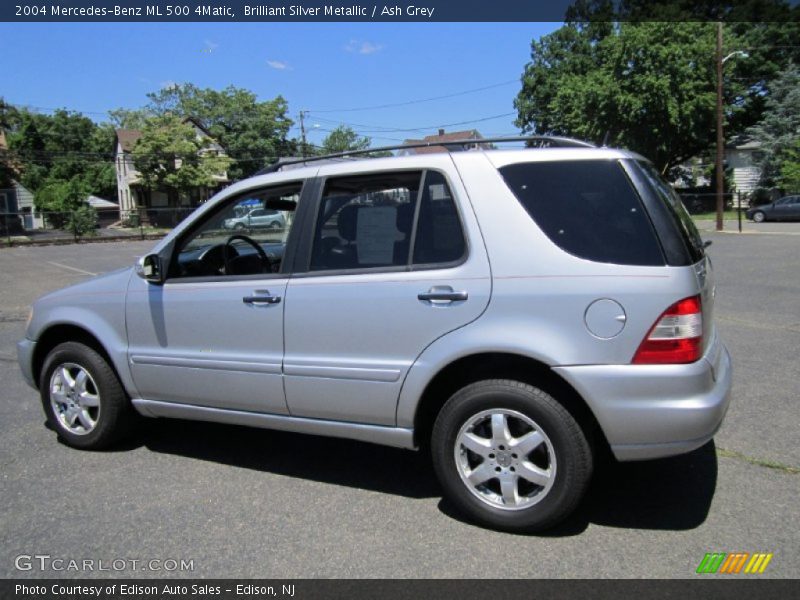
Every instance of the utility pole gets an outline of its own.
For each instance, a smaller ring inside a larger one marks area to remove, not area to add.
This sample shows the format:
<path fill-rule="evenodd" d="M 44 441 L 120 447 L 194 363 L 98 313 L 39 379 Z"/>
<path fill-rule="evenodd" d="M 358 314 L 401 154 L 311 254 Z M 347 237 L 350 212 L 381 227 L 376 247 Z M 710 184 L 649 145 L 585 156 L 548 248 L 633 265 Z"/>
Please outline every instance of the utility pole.
<path fill-rule="evenodd" d="M 306 156 L 306 133 L 304 123 L 304 118 L 307 111 L 301 110 L 299 114 L 300 123 L 301 131 L 301 155 L 304 159 Z"/>
<path fill-rule="evenodd" d="M 716 156 L 716 231 L 723 231 L 724 199 L 723 193 L 724 177 L 724 146 L 723 123 L 723 62 L 722 49 L 723 35 L 722 22 L 717 22 L 716 58 L 717 86 L 717 105 L 716 109 L 717 125 Z"/>

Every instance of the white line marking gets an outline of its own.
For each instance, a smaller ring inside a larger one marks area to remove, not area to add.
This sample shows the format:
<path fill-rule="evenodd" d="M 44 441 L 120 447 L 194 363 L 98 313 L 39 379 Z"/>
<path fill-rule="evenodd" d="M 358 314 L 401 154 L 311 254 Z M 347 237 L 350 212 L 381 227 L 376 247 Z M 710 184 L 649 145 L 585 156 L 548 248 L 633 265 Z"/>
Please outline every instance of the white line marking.
<path fill-rule="evenodd" d="M 46 261 L 48 264 L 62 268 L 63 268 L 87 275 L 94 276 L 98 275 L 98 273 L 94 273 L 77 268 L 66 265 L 61 264 L 56 262 Z"/>

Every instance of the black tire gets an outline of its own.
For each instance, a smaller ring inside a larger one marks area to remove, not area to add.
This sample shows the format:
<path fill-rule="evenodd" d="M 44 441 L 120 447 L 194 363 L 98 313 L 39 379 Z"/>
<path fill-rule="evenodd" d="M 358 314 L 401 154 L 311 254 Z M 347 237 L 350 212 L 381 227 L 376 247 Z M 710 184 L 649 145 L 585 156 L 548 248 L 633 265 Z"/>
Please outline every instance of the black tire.
<path fill-rule="evenodd" d="M 765 222 L 767 220 L 766 218 L 766 214 L 762 211 L 757 211 L 753 213 L 753 221 L 757 223 Z"/>
<path fill-rule="evenodd" d="M 246 229 L 246 225 L 243 223 L 240 222 L 235 224 L 233 229 L 236 231 L 243 231 Z"/>
<path fill-rule="evenodd" d="M 49 423 L 67 445 L 77 448 L 92 450 L 104 449 L 122 440 L 130 433 L 138 418 L 115 372 L 102 356 L 90 347 L 78 342 L 66 342 L 55 347 L 47 356 L 41 374 L 39 385 L 42 403 Z M 93 419 L 94 425 L 88 429 L 82 425 L 82 418 L 75 419 L 75 429 L 85 429 L 82 433 L 71 430 L 68 424 L 70 401 L 79 409 L 81 402 L 69 397 L 67 382 L 62 375 L 54 377 L 57 368 L 61 374 L 65 368 L 77 382 L 81 370 L 89 375 L 83 388 L 98 406 L 85 406 L 86 411 L 83 418 Z M 58 403 L 57 399 L 64 399 L 67 403 Z"/>
<path fill-rule="evenodd" d="M 536 532 L 552 527 L 564 519 L 577 507 L 588 486 L 593 468 L 593 454 L 584 432 L 568 411 L 551 396 L 538 388 L 514 380 L 486 380 L 468 385 L 457 392 L 448 400 L 437 417 L 432 434 L 432 454 L 434 467 L 446 497 L 465 515 L 478 523 L 497 529 L 519 532 Z M 490 411 L 499 411 L 506 415 L 510 429 L 513 424 L 519 432 L 513 440 L 521 440 L 528 426 L 534 425 L 545 440 L 524 456 L 509 455 L 512 446 L 500 453 L 496 442 L 487 440 L 497 454 L 488 454 L 482 459 L 456 444 L 460 431 L 471 423 L 485 423 L 483 415 Z M 480 461 L 472 469 L 486 462 L 489 471 L 501 471 L 514 479 L 514 464 L 519 473 L 533 462 L 551 474 L 546 484 L 538 486 L 526 480 L 512 485 L 522 499 L 519 507 L 497 506 L 505 499 L 490 488 L 500 488 L 500 479 L 486 481 L 482 490 L 466 482 L 462 465 L 476 458 Z"/>

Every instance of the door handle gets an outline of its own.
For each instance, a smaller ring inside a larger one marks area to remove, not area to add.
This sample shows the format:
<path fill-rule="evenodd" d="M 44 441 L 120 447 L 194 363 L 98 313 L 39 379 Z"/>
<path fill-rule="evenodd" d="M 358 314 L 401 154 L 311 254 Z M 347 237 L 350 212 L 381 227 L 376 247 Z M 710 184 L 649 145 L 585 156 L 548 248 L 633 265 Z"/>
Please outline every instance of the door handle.
<path fill-rule="evenodd" d="M 444 304 L 456 301 L 464 301 L 468 299 L 468 293 L 465 291 L 455 291 L 449 286 L 434 286 L 427 292 L 418 294 L 418 300 L 430 302 L 433 304 Z"/>
<path fill-rule="evenodd" d="M 272 296 L 268 290 L 256 290 L 253 296 L 246 296 L 242 298 L 244 304 L 259 305 L 276 304 L 281 301 L 281 296 Z"/>

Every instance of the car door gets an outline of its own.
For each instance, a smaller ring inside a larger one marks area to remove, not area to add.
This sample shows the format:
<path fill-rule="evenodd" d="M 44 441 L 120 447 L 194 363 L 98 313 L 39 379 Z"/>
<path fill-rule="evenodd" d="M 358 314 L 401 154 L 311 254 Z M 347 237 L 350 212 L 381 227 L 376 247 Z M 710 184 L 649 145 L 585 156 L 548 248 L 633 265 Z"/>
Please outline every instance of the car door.
<path fill-rule="evenodd" d="M 288 407 L 291 415 L 394 426 L 398 395 L 408 369 L 427 346 L 441 336 L 478 318 L 488 304 L 491 286 L 488 259 L 473 214 L 448 154 L 411 161 L 412 169 L 400 171 L 368 172 L 369 164 L 359 172 L 339 177 L 332 174 L 319 182 L 320 193 L 314 222 L 286 291 L 284 372 Z"/>
<path fill-rule="evenodd" d="M 789 205 L 789 208 L 787 218 L 792 219 L 800 219 L 800 196 L 793 196 Z"/>
<path fill-rule="evenodd" d="M 178 240 L 170 261 L 169 274 L 163 285 L 154 285 L 136 277 L 132 278 L 128 292 L 126 315 L 129 343 L 129 363 L 136 388 L 142 399 L 237 410 L 287 414 L 282 378 L 284 300 L 293 243 L 291 231 L 262 230 L 245 235 L 224 230 L 223 221 L 235 214 L 234 209 L 242 194 L 222 203 Z M 283 209 L 297 205 L 303 182 L 290 181 L 273 187 L 247 191 L 246 198 L 257 197 L 265 203 L 280 202 Z M 266 263 L 257 251 L 256 246 L 265 252 Z"/>

